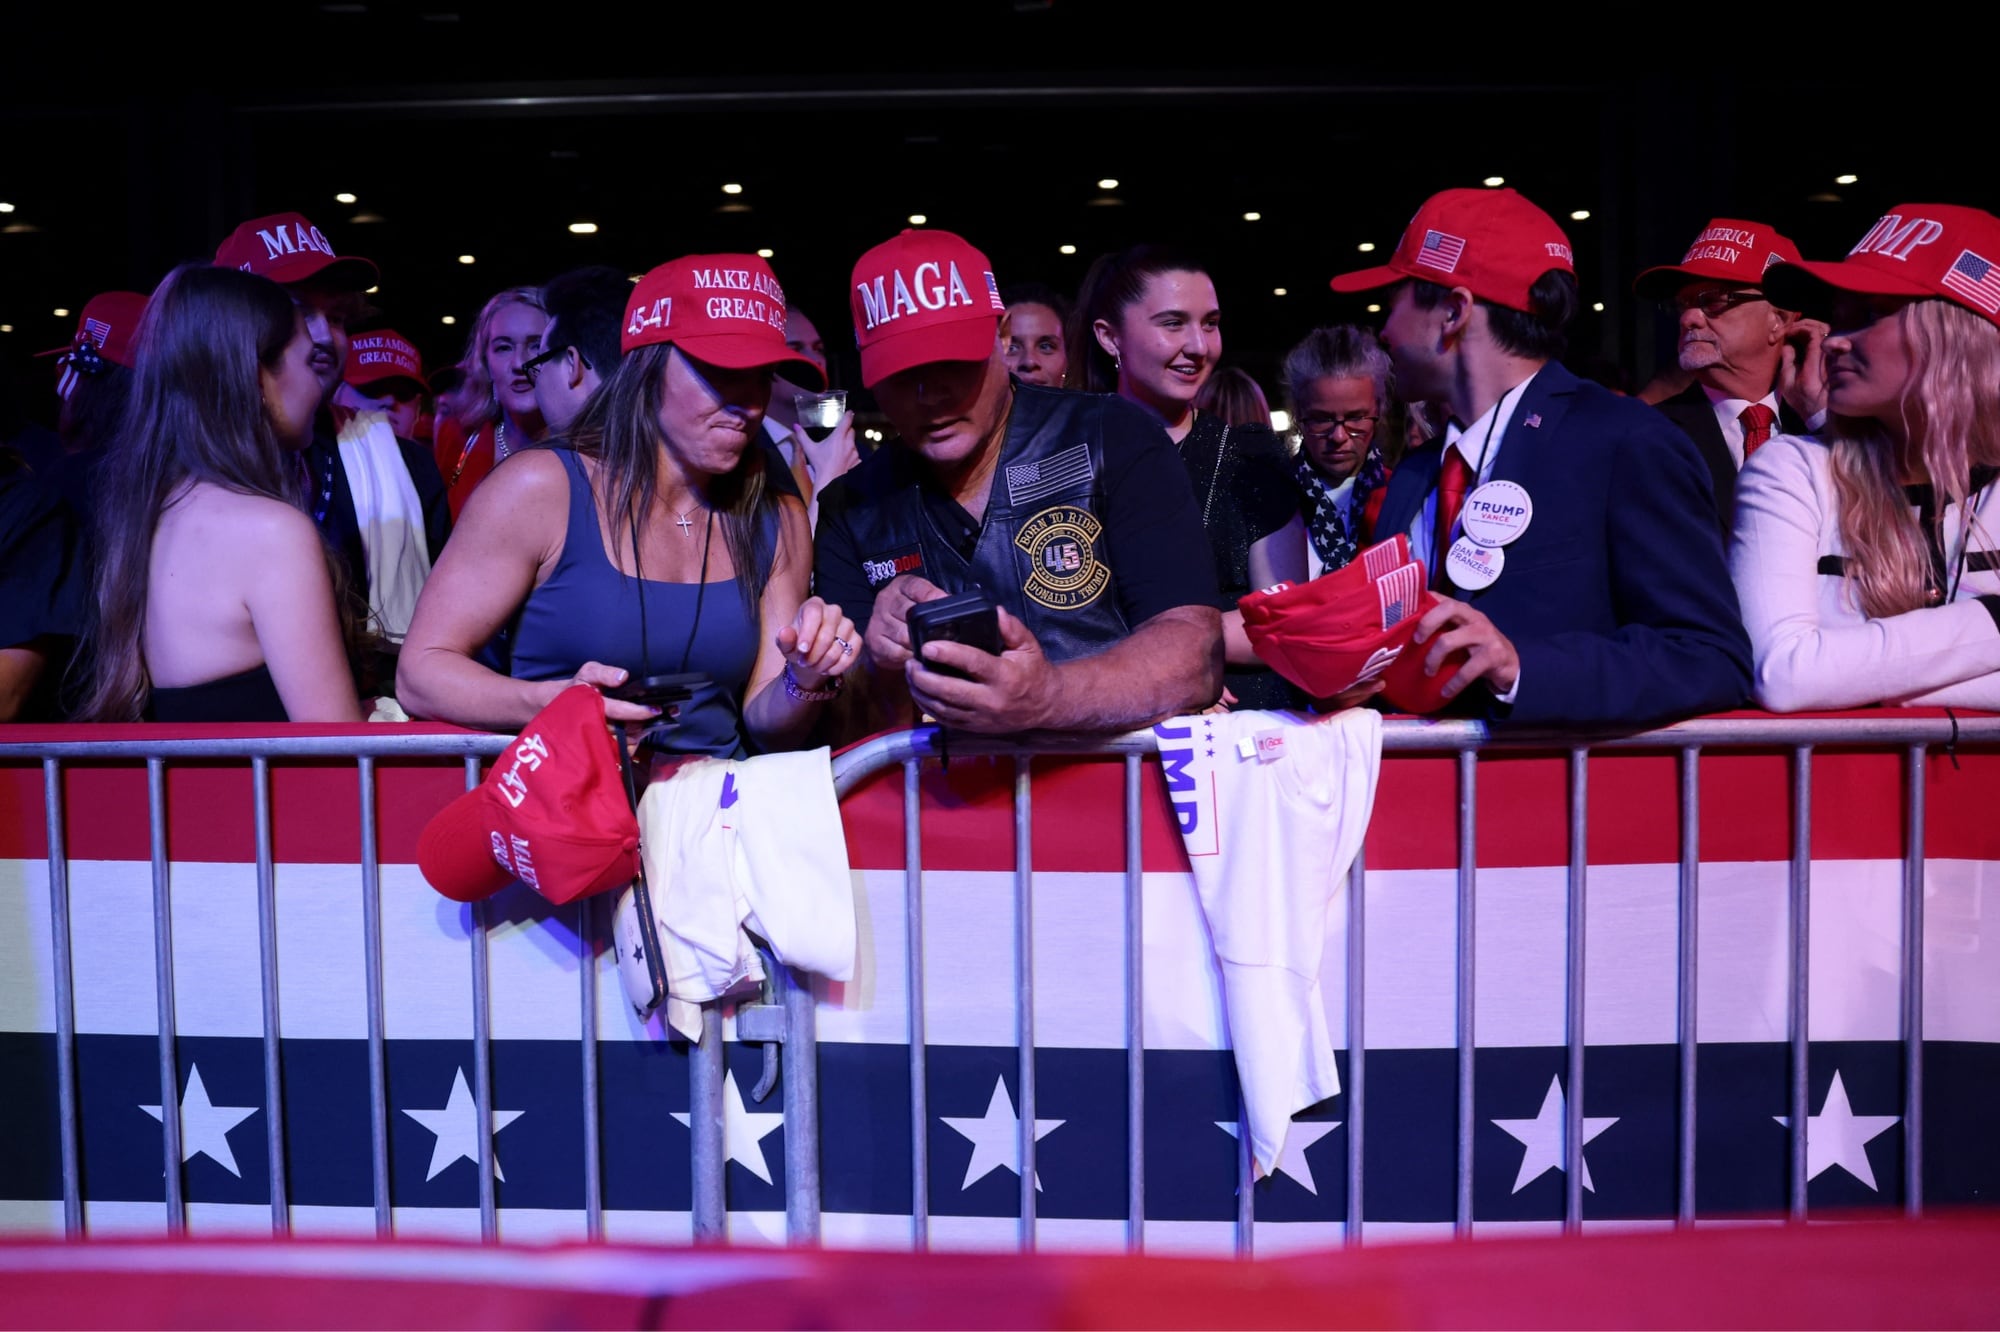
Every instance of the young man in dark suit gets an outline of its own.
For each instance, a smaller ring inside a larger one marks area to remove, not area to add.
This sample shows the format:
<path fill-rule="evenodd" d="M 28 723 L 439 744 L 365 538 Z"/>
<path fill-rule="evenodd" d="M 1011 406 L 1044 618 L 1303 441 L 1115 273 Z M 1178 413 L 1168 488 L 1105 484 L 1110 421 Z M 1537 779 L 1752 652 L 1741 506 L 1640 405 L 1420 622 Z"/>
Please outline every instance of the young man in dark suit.
<path fill-rule="evenodd" d="M 1771 304 L 1762 289 L 1764 275 L 1773 264 L 1800 262 L 1797 246 L 1770 226 L 1756 221 L 1716 218 L 1700 233 L 1679 264 L 1648 268 L 1633 284 L 1640 298 L 1672 303 L 1678 321 L 1677 363 L 1696 382 L 1656 407 L 1694 440 L 1710 472 L 1720 526 L 1726 543 L 1732 525 L 1737 474 L 1748 456 L 1775 434 L 1804 434 L 1819 427 L 1825 417 L 1825 387 L 1819 348 L 1827 326 Z"/>
<path fill-rule="evenodd" d="M 1708 473 L 1690 441 L 1651 408 L 1574 376 L 1557 362 L 1578 298 L 1569 240 L 1546 213 L 1512 190 L 1459 189 L 1437 194 L 1419 210 L 1387 265 L 1334 278 L 1336 292 L 1393 287 L 1383 336 L 1405 397 L 1443 404 L 1452 419 L 1444 435 L 1405 458 L 1392 477 L 1374 535 L 1407 534 L 1442 596 L 1414 635 L 1429 672 L 1455 673 L 1444 688 L 1455 709 L 1498 722 L 1641 728 L 1739 705 L 1749 692 L 1750 653 L 1718 536 Z"/>

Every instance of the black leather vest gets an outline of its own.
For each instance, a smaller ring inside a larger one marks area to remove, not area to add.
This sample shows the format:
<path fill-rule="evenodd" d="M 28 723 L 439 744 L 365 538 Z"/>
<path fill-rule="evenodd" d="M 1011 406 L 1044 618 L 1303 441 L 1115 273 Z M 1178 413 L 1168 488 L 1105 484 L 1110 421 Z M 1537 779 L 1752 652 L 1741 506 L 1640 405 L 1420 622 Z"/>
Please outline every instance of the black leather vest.
<path fill-rule="evenodd" d="M 879 589 L 899 573 L 916 572 L 949 593 L 979 588 L 1025 623 L 1053 662 L 1092 654 L 1129 633 L 1117 596 L 1117 579 L 1104 529 L 1103 458 L 1099 424 L 1109 397 L 1018 385 L 973 557 L 966 560 L 951 537 L 938 531 L 922 501 L 920 464 L 898 445 L 874 477 L 847 476 L 854 494 L 843 513 L 871 586 Z"/>

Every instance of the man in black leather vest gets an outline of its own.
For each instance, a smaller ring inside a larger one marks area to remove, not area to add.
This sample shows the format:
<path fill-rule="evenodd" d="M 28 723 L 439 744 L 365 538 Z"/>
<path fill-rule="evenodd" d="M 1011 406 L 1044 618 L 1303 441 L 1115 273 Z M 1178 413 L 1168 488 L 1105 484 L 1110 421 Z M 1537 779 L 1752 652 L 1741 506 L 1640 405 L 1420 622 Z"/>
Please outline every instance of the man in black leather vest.
<path fill-rule="evenodd" d="M 996 335 L 1002 307 L 988 259 L 951 232 L 911 230 L 867 252 L 856 267 L 851 301 L 865 382 L 901 437 L 822 491 L 814 581 L 820 595 L 836 599 L 862 629 L 876 726 L 909 725 L 920 710 L 957 729 L 1001 733 L 1035 730 L 1120 731 L 1205 707 L 1220 694 L 1221 632 L 1208 547 L 1186 473 L 1163 431 L 1138 409 L 1114 397 L 1028 387 L 1010 381 Z M 913 658 L 906 615 L 916 603 L 977 588 L 998 606 L 1004 650 L 998 657 L 959 643 L 927 643 L 921 660 Z M 933 663 L 963 671 L 964 680 L 929 669 Z"/>

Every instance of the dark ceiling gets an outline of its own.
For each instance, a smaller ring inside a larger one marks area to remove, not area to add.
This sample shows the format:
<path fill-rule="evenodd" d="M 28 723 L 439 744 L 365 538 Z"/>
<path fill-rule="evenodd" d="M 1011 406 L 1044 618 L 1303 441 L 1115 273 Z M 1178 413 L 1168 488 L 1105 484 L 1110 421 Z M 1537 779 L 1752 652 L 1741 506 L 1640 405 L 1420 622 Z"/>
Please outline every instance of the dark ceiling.
<path fill-rule="evenodd" d="M 844 345 L 845 280 L 854 257 L 919 214 L 986 249 L 1002 279 L 1073 288 L 1093 254 L 1140 240 L 1175 240 L 1207 258 L 1224 302 L 1228 355 L 1267 381 L 1282 350 L 1316 322 L 1368 316 L 1363 302 L 1330 294 L 1329 275 L 1367 262 L 1361 243 L 1389 248 L 1415 205 L 1432 190 L 1500 175 L 1565 221 L 1592 311 L 1577 329 L 1574 349 L 1650 370 L 1657 317 L 1624 295 L 1639 266 L 1672 258 L 1712 213 L 1772 221 L 1814 254 L 1842 251 L 1887 204 L 1922 197 L 1993 206 L 1994 180 L 1960 170 L 1955 138 L 1974 124 L 1932 90 L 1917 119 L 1952 133 L 1924 135 L 1848 96 L 1843 78 L 1803 58 L 1766 65 L 1666 51 L 1645 60 L 1600 17 L 1551 39 L 1511 13 L 1485 33 L 1440 11 L 1419 15 L 1425 49 L 1444 31 L 1464 57 L 1443 63 L 1415 44 L 1404 7 L 1371 19 L 1292 4 L 1122 5 L 967 0 L 930 6 L 621 5 L 271 4 L 121 18 L 81 5 L 9 20 L 0 182 L 0 361 L 65 340 L 81 302 L 103 288 L 148 288 L 175 262 L 206 257 L 233 224 L 253 215 L 297 208 L 347 251 L 379 262 L 383 319 L 416 339 L 431 359 L 455 357 L 470 317 L 492 291 L 598 261 L 635 272 L 681 253 L 767 248 L 793 299 Z"/>

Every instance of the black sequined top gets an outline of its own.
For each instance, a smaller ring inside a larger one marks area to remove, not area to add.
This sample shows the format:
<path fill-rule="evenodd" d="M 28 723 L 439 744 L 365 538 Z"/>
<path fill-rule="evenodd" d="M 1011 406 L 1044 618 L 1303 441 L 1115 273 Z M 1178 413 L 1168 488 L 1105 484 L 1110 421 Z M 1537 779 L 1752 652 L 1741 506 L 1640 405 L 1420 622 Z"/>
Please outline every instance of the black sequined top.
<path fill-rule="evenodd" d="M 1180 446 L 1212 549 L 1220 595 L 1217 605 L 1225 611 L 1236 609 L 1238 600 L 1251 591 L 1249 556 L 1251 545 L 1285 526 L 1299 511 L 1299 498 L 1284 447 L 1272 430 L 1262 426 L 1225 426 L 1217 416 L 1202 413 Z M 1298 708 L 1304 700 L 1284 678 L 1268 668 L 1228 666 L 1224 682 L 1242 709 Z"/>

